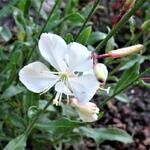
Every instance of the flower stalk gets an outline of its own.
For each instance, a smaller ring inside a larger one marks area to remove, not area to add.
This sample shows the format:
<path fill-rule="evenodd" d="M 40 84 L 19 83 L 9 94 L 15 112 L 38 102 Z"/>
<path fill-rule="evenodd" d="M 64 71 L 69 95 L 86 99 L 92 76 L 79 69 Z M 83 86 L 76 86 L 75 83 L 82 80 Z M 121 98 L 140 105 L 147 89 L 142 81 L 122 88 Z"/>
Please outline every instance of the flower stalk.
<path fill-rule="evenodd" d="M 77 34 L 75 38 L 75 42 L 77 40 L 79 36 L 82 31 L 82 29 L 83 31 L 88 21 L 91 17 L 95 11 L 98 5 L 101 0 L 96 0 L 93 6 L 93 7 L 90 12 L 88 16 L 84 22 L 82 26 Z"/>
<path fill-rule="evenodd" d="M 31 122 L 27 128 L 24 133 L 26 136 L 30 136 L 29 135 L 34 127 L 35 124 L 38 120 L 40 116 L 44 113 L 51 103 L 51 102 L 54 98 L 54 96 L 50 99 L 52 100 L 49 100 L 43 109 L 38 111 L 36 115 Z"/>
<path fill-rule="evenodd" d="M 126 85 L 126 86 L 116 92 L 111 96 L 107 98 L 100 104 L 100 108 L 102 108 L 106 103 L 107 105 L 107 102 L 111 100 L 117 95 L 132 85 L 142 77 L 147 74 L 150 73 L 150 68 L 148 69 L 143 72 L 138 76 L 130 83 Z"/>
<path fill-rule="evenodd" d="M 137 42 L 139 38 L 141 38 L 142 35 L 147 32 L 150 28 L 150 20 L 146 20 L 141 26 L 141 31 L 134 36 L 134 38 L 128 41 L 125 46 L 128 46 Z"/>
<path fill-rule="evenodd" d="M 99 43 L 95 50 L 96 52 L 100 51 L 103 47 L 114 34 L 118 32 L 120 28 L 124 25 L 135 12 L 144 4 L 145 0 L 139 0 L 133 7 L 129 9 L 129 10 L 122 18 L 114 27 L 111 31 L 112 32 L 109 32 L 105 39 L 101 42 Z"/>
<path fill-rule="evenodd" d="M 62 0 L 56 0 L 55 4 L 50 12 L 48 17 L 45 23 L 40 32 L 38 36 L 38 40 L 39 39 L 41 35 L 44 31 L 48 23 L 52 16 L 52 15 L 61 1 Z M 35 48 L 36 48 L 37 44 L 38 41 L 35 41 L 35 43 L 31 51 L 30 51 L 28 56 L 25 60 L 23 64 L 27 63 L 25 62 L 28 61 L 29 61 L 33 53 Z"/>

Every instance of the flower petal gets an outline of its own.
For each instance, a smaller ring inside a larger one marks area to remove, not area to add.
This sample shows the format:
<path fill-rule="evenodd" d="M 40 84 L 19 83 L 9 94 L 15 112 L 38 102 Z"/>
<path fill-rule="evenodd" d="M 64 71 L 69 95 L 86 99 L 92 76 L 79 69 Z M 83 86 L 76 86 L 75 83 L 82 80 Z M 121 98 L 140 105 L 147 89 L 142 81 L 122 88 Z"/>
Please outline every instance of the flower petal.
<path fill-rule="evenodd" d="M 80 103 L 84 103 L 89 101 L 94 95 L 96 92 L 96 91 L 99 87 L 99 83 L 94 74 L 94 73 L 87 74 L 87 72 L 84 76 L 84 73 L 82 76 L 69 78 L 69 81 L 70 87 L 73 92 L 75 96 L 80 102 Z"/>
<path fill-rule="evenodd" d="M 56 83 L 55 88 L 56 91 L 60 93 L 63 93 L 67 95 L 73 95 L 73 94 L 69 89 L 64 83 L 65 82 L 59 81 L 60 82 Z"/>
<path fill-rule="evenodd" d="M 68 50 L 69 48 L 68 52 L 69 64 L 68 64 L 70 72 L 71 71 L 80 71 L 82 72 L 88 70 L 93 67 L 93 63 L 91 57 L 91 52 L 89 52 L 87 48 L 84 46 L 78 43 L 74 42 L 72 44 L 71 42 L 68 46 Z"/>
<path fill-rule="evenodd" d="M 83 120 L 85 122 L 92 122 L 97 120 L 98 118 L 99 109 L 96 105 L 95 103 L 90 102 L 84 103 L 80 103 L 76 98 L 72 98 L 70 102 L 70 105 L 74 107 L 77 111 L 81 120 Z"/>
<path fill-rule="evenodd" d="M 49 70 L 43 63 L 39 62 L 34 62 L 32 63 L 31 63 L 21 69 L 19 73 L 19 78 L 22 83 L 26 86 L 26 88 L 33 92 L 38 93 L 45 92 L 53 86 L 59 79 L 59 77 L 55 75 L 52 74 Z"/>
<path fill-rule="evenodd" d="M 98 115 L 96 114 L 86 115 L 83 113 L 79 111 L 78 112 L 79 116 L 82 121 L 87 122 L 93 122 L 98 120 Z"/>
<path fill-rule="evenodd" d="M 43 33 L 40 38 L 39 42 L 38 46 L 39 44 L 39 49 L 41 54 L 55 69 L 59 71 L 63 71 L 66 70 L 66 66 L 67 67 L 64 60 L 67 49 L 67 45 L 63 39 L 59 36 L 55 34 L 49 33 Z"/>

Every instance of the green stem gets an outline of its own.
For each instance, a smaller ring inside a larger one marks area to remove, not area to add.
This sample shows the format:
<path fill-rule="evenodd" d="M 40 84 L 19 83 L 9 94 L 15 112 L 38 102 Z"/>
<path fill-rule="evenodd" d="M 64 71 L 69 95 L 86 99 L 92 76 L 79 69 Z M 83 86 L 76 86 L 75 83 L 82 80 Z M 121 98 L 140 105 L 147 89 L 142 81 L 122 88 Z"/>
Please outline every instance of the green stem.
<path fill-rule="evenodd" d="M 40 11 L 41 13 L 42 6 L 44 2 L 44 0 L 42 0 L 40 4 L 39 9 L 36 16 L 36 22 L 38 25 L 38 21 L 40 16 Z"/>
<path fill-rule="evenodd" d="M 140 32 L 136 35 L 135 36 L 133 39 L 129 40 L 130 41 L 126 43 L 125 46 L 126 47 L 132 45 L 130 44 L 135 44 L 139 38 L 143 35 L 144 32 L 142 31 Z"/>
<path fill-rule="evenodd" d="M 128 21 L 131 16 L 144 4 L 145 0 L 138 0 L 138 2 L 126 13 L 123 17 L 114 27 L 111 31 L 112 32 L 109 32 L 105 39 L 101 42 L 99 43 L 95 50 L 95 51 L 99 52 L 98 51 L 102 49 L 105 44 L 106 46 L 106 44 L 111 37 L 127 22 L 125 21 Z"/>
<path fill-rule="evenodd" d="M 44 32 L 45 28 L 46 27 L 48 23 L 51 18 L 51 17 L 55 10 L 57 6 L 61 1 L 62 0 L 56 0 L 56 2 L 51 11 L 46 21 L 46 22 L 43 27 L 40 33 L 38 39 L 43 32 Z"/>
<path fill-rule="evenodd" d="M 109 74 L 111 76 L 112 75 L 120 69 L 123 65 L 122 63 L 118 64 Z"/>
<path fill-rule="evenodd" d="M 65 17 L 69 14 L 69 10 L 71 6 L 71 0 L 69 0 L 66 4 L 64 12 L 62 16 L 64 16 L 64 18 L 67 18 Z M 59 29 L 60 35 L 63 35 L 64 29 L 64 22 L 66 19 L 62 19 L 64 20 L 60 22 L 60 28 Z"/>
<path fill-rule="evenodd" d="M 51 11 L 49 14 L 49 15 L 43 27 L 42 28 L 42 29 L 39 34 L 38 37 L 39 40 L 40 36 L 44 31 L 48 23 L 51 18 L 51 17 L 55 10 L 57 6 L 61 1 L 62 0 L 56 0 L 56 2 Z M 27 58 L 26 61 L 29 61 L 33 53 L 35 48 L 36 48 L 37 42 L 37 40 L 34 45 Z"/>
<path fill-rule="evenodd" d="M 85 28 L 86 24 L 95 11 L 96 9 L 96 8 L 101 0 L 96 0 L 89 14 L 83 24 L 76 36 L 75 38 L 75 42 L 84 28 Z"/>
<path fill-rule="evenodd" d="M 29 13 L 30 3 L 31 5 L 31 0 L 27 0 L 25 3 L 23 13 L 25 17 L 27 17 Z"/>
<path fill-rule="evenodd" d="M 138 76 L 129 84 L 128 84 L 123 88 L 114 93 L 113 95 L 107 98 L 100 104 L 100 108 L 101 108 L 109 101 L 113 98 L 118 94 L 125 90 L 126 89 L 130 86 L 134 84 L 133 83 L 137 81 L 139 79 L 146 74 L 150 72 L 150 68 L 148 69 L 143 72 Z"/>
<path fill-rule="evenodd" d="M 32 121 L 29 125 L 25 131 L 25 133 L 24 133 L 27 137 L 29 135 L 34 127 L 35 124 L 39 118 L 46 110 L 51 103 L 52 102 L 50 101 L 54 99 L 54 95 L 51 99 L 51 100 L 49 100 L 43 109 L 38 111 L 38 112 L 35 117 L 34 117 Z"/>

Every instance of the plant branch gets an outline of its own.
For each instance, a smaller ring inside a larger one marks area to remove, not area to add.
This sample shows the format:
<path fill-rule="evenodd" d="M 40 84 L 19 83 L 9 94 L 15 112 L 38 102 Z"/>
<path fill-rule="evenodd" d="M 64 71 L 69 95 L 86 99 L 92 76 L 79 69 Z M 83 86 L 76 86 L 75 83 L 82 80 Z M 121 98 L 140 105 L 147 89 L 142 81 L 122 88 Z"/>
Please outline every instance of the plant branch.
<path fill-rule="evenodd" d="M 34 117 L 32 121 L 27 128 L 24 133 L 27 137 L 31 132 L 35 124 L 39 118 L 46 110 L 51 103 L 51 100 L 55 99 L 54 98 L 54 96 L 51 98 L 52 99 L 48 101 L 44 108 L 41 110 L 39 110 L 35 117 Z"/>
<path fill-rule="evenodd" d="M 135 44 L 138 40 L 143 34 L 145 32 L 142 31 L 140 32 L 136 35 L 135 36 L 135 37 L 127 42 L 127 44 L 125 44 L 125 47 L 132 45 L 130 44 Z"/>
<path fill-rule="evenodd" d="M 138 76 L 130 83 L 128 84 L 123 88 L 114 93 L 113 95 L 107 98 L 100 104 L 100 108 L 101 108 L 109 101 L 113 98 L 118 94 L 125 90 L 126 89 L 130 86 L 134 84 L 133 83 L 140 79 L 141 77 L 148 73 L 150 73 L 150 68 L 148 69 L 143 72 Z"/>
<path fill-rule="evenodd" d="M 44 0 L 41 0 L 38 12 L 37 13 L 35 21 L 36 19 L 36 23 L 38 23 L 38 22 L 40 15 L 41 10 L 44 2 Z"/>
<path fill-rule="evenodd" d="M 49 14 L 49 15 L 45 23 L 40 32 L 38 36 L 38 40 L 39 39 L 41 34 L 44 32 L 45 28 L 46 27 L 48 23 L 51 18 L 51 17 L 55 10 L 57 6 L 61 1 L 62 0 L 56 0 L 56 2 Z M 26 61 L 29 61 L 33 53 L 33 52 L 37 45 L 37 41 L 35 41 L 35 43 L 27 58 Z M 25 64 L 25 63 L 24 62 L 24 64 Z"/>
<path fill-rule="evenodd" d="M 140 0 L 128 11 L 122 18 L 114 27 L 111 31 L 112 32 L 109 32 L 105 39 L 99 43 L 95 50 L 96 51 L 102 50 L 100 49 L 103 48 L 104 44 L 105 46 L 106 44 L 111 37 L 117 32 L 118 32 L 118 30 L 127 22 L 125 21 L 129 21 L 128 20 L 140 7 L 144 4 L 145 0 Z"/>
<path fill-rule="evenodd" d="M 75 42 L 84 28 L 85 28 L 86 24 L 95 11 L 96 9 L 96 8 L 101 0 L 96 0 L 89 14 L 83 24 L 76 36 L 75 38 Z"/>

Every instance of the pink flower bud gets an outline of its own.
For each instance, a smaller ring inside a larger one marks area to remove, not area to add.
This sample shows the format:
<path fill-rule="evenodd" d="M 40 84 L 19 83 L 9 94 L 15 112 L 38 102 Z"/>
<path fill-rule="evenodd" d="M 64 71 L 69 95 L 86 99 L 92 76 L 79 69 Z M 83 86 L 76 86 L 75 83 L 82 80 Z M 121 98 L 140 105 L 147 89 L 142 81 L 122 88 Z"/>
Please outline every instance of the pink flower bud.
<path fill-rule="evenodd" d="M 130 8 L 134 5 L 135 1 L 136 0 L 125 0 L 125 2 L 124 6 L 129 9 Z"/>
<path fill-rule="evenodd" d="M 135 45 L 128 47 L 115 50 L 113 50 L 109 52 L 108 53 L 110 57 L 115 58 L 123 57 L 127 55 L 129 55 L 133 53 L 139 52 L 144 46 L 142 44 L 139 44 Z"/>

